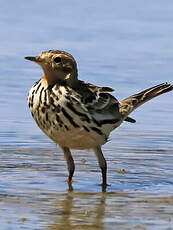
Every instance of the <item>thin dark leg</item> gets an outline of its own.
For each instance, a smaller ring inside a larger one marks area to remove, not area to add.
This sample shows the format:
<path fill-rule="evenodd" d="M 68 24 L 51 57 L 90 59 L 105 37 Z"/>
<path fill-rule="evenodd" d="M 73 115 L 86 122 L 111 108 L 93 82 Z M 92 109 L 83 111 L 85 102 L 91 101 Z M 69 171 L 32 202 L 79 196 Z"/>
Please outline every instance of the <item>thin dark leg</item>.
<path fill-rule="evenodd" d="M 102 191 L 106 192 L 104 191 L 106 191 L 107 183 L 107 165 L 106 161 L 104 157 L 100 146 L 99 146 L 95 148 L 94 147 L 94 151 L 97 157 L 99 163 L 100 169 L 101 167 L 102 177 Z"/>
<path fill-rule="evenodd" d="M 69 186 L 71 186 L 72 182 L 72 178 L 75 170 L 75 166 L 74 161 L 69 148 L 67 147 L 61 147 L 64 153 L 64 156 L 66 160 L 67 164 L 68 172 L 69 172 L 68 181 Z M 71 191 L 70 187 L 69 188 Z"/>

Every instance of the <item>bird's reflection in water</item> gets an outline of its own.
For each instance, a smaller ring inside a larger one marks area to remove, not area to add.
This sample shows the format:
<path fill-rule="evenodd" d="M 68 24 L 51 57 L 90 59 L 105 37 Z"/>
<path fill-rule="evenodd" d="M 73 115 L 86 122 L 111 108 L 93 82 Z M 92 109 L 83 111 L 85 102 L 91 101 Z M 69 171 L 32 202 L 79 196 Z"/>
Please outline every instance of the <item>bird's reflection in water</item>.
<path fill-rule="evenodd" d="M 85 229 L 89 230 L 92 229 L 96 229 L 103 230 L 104 226 L 103 222 L 105 211 L 105 205 L 106 197 L 104 193 L 91 194 L 89 193 L 77 193 L 69 192 L 64 200 L 61 200 L 57 205 L 58 209 L 61 209 L 60 213 L 59 211 L 58 211 L 56 216 L 54 222 L 57 222 L 54 225 L 49 228 L 49 230 L 67 230 L 74 229 L 76 230 L 81 229 L 79 230 Z"/>

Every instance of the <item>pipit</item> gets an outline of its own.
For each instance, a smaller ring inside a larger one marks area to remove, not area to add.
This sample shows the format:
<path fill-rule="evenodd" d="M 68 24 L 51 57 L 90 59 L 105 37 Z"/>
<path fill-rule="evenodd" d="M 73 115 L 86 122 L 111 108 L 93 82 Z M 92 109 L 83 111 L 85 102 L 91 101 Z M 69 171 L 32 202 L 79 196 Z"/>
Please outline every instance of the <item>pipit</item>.
<path fill-rule="evenodd" d="M 35 57 L 25 57 L 25 58 L 38 64 L 42 67 L 44 74 L 40 80 L 35 83 L 29 91 L 28 102 L 31 113 L 36 122 L 42 131 L 57 144 L 62 148 L 67 164 L 69 173 L 68 180 L 69 186 L 71 183 L 75 168 L 74 160 L 69 149 L 93 149 L 96 155 L 102 174 L 102 186 L 104 191 L 107 185 L 106 173 L 107 175 L 107 164 L 100 147 L 107 142 L 110 132 L 117 128 L 124 121 L 135 123 L 135 120 L 128 116 L 131 112 L 144 103 L 155 97 L 173 90 L 173 85 L 167 83 L 163 83 L 150 88 L 129 97 L 119 102 L 111 93 L 115 90 L 109 87 L 99 87 L 89 83 L 79 80 L 78 79 L 78 73 L 77 64 L 73 56 L 66 52 L 57 50 L 49 50 L 42 53 Z"/>

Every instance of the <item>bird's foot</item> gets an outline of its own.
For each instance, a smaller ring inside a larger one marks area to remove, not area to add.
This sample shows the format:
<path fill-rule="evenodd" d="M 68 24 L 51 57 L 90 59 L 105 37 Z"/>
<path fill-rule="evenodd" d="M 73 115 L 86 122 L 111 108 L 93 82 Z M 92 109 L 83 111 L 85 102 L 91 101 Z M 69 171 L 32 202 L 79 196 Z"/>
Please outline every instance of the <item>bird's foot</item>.
<path fill-rule="evenodd" d="M 107 184 L 104 183 L 99 185 L 103 186 L 102 187 L 102 192 L 106 192 L 107 187 L 111 185 Z"/>
<path fill-rule="evenodd" d="M 68 187 L 68 191 L 71 191 L 69 192 L 73 191 L 72 180 L 67 179 L 69 180 L 67 180 Z"/>

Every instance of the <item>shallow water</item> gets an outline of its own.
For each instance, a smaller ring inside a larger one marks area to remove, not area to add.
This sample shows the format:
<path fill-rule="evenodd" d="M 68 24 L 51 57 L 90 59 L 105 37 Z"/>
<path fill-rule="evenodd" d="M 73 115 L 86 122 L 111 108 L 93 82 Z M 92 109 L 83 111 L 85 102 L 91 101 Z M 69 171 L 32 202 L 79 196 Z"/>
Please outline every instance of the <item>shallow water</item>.
<path fill-rule="evenodd" d="M 0 104 L 1 108 L 0 119 L 0 221 L 2 230 L 25 229 L 41 230 L 78 229 L 101 229 L 105 230 L 118 229 L 157 230 L 164 229 L 173 230 L 173 129 L 172 116 L 173 112 L 172 99 L 172 93 L 157 98 L 135 111 L 132 116 L 138 122 L 134 124 L 125 123 L 112 134 L 108 143 L 102 148 L 108 164 L 108 186 L 106 194 L 101 192 L 101 174 L 95 157 L 92 151 L 73 151 L 76 167 L 73 185 L 73 191 L 69 193 L 66 181 L 67 174 L 66 165 L 61 150 L 42 133 L 31 118 L 26 101 L 28 91 L 32 84 L 40 78 L 41 72 L 39 67 L 24 60 L 23 56 L 36 55 L 43 50 L 52 49 L 63 49 L 73 54 L 78 62 L 80 79 L 103 86 L 111 86 L 116 90 L 114 95 L 119 99 L 128 96 L 153 85 L 167 81 L 173 83 L 172 53 L 173 47 L 172 38 L 173 2 L 169 0 L 165 2 L 160 0 L 154 1 L 110 1 L 106 6 L 105 1 L 89 1 L 83 4 L 80 0 L 65 2 L 52 0 L 48 2 L 38 1 L 20 2 L 15 0 L 1 3 L 0 11 L 1 39 L 0 74 L 1 78 L 0 91 Z"/>

